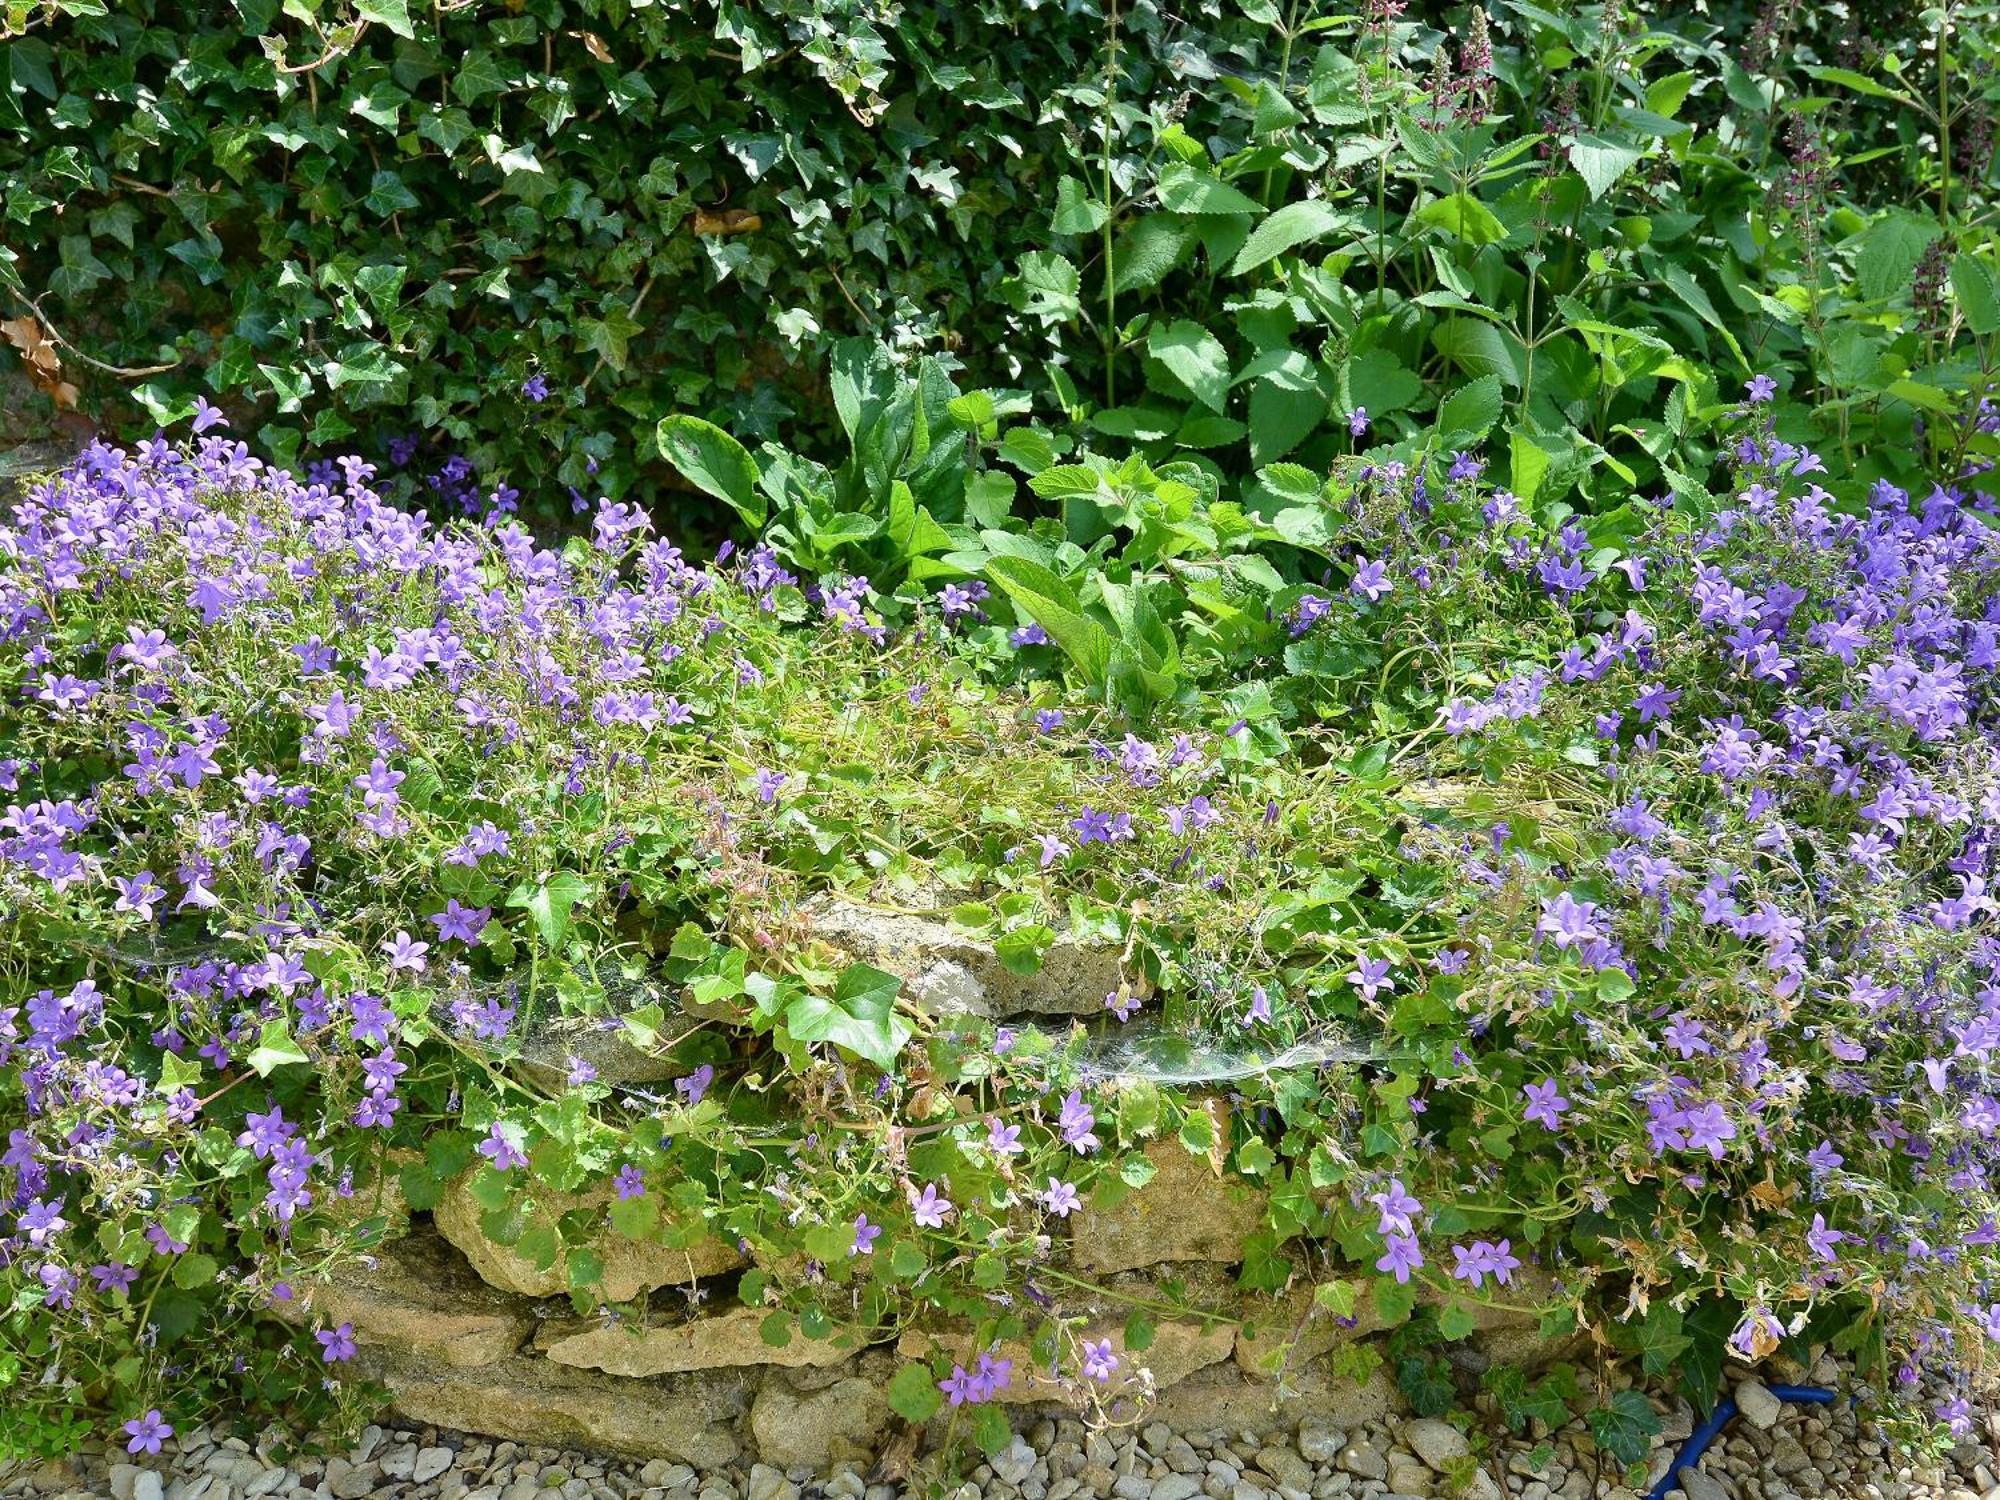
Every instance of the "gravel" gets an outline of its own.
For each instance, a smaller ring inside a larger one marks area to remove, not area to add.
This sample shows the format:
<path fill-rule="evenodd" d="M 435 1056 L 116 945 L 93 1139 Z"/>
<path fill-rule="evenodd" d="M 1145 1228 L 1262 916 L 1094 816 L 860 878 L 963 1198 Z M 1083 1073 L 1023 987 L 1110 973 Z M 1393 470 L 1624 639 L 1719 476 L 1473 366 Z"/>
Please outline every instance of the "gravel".
<path fill-rule="evenodd" d="M 1664 1427 L 1637 1482 L 1599 1454 L 1580 1424 L 1554 1434 L 1495 1435 L 1490 1397 L 1480 1396 L 1471 1421 L 1392 1417 L 1346 1430 L 1309 1417 L 1291 1434 L 1173 1430 L 1162 1422 L 1088 1432 L 1078 1421 L 1041 1419 L 999 1453 L 935 1491 L 953 1500 L 1499 1500 L 1635 1500 L 1670 1472 L 1694 1418 L 1677 1400 L 1653 1398 Z M 663 1459 L 641 1462 L 539 1448 L 440 1430 L 370 1426 L 347 1454 L 279 1461 L 268 1447 L 202 1430 L 190 1433 L 157 1458 L 134 1461 L 125 1452 L 87 1452 L 65 1461 L 0 1469 L 0 1500 L 559 1500 L 897 1500 L 906 1488 L 846 1465 L 828 1477 L 752 1463 L 707 1473 Z M 1743 1415 L 1679 1481 L 1678 1500 L 2000 1500 L 2000 1411 L 1984 1410 L 1978 1440 L 1963 1441 L 1937 1464 L 1903 1455 L 1847 1403 L 1812 1408 L 1780 1402 L 1760 1381 L 1745 1380 L 1735 1390 Z M 1813 1376 L 1826 1384 L 1836 1372 L 1822 1367 Z"/>

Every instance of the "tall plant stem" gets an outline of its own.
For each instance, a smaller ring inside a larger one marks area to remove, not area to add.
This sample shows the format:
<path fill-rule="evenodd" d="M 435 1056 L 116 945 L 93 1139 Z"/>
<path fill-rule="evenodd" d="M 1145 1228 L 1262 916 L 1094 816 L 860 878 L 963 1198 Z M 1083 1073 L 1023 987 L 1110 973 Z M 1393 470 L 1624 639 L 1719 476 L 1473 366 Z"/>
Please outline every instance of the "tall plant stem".
<path fill-rule="evenodd" d="M 1105 316 L 1104 333 L 1106 407 L 1116 406 L 1115 360 L 1118 348 L 1116 316 L 1116 270 L 1113 243 L 1113 205 L 1115 201 L 1115 186 L 1113 178 L 1113 141 L 1118 61 L 1118 0 L 1110 0 L 1107 29 L 1107 59 L 1102 124 L 1103 203 L 1105 210 L 1102 233 Z"/>

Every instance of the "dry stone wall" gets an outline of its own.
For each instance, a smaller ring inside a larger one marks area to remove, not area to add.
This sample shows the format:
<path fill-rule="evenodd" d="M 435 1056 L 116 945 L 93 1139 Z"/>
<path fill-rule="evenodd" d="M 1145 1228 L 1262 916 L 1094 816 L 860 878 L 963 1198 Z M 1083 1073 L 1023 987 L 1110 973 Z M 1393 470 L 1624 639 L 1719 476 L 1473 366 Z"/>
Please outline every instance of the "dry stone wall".
<path fill-rule="evenodd" d="M 603 1264 L 603 1313 L 579 1318 L 568 1297 L 565 1259 L 546 1267 L 486 1237 L 467 1178 L 451 1187 L 428 1215 L 387 1205 L 394 1235 L 360 1266 L 301 1289 L 283 1314 L 319 1326 L 351 1322 L 366 1365 L 406 1418 L 538 1444 L 581 1446 L 709 1468 L 741 1459 L 798 1471 L 871 1458 L 899 1432 L 884 1391 L 901 1364 L 939 1352 L 970 1363 L 970 1329 L 919 1324 L 874 1344 L 851 1330 L 773 1347 L 760 1333 L 766 1312 L 734 1301 L 734 1277 L 746 1264 L 735 1248 L 711 1236 L 665 1228 L 658 1243 L 619 1236 L 605 1219 L 607 1193 L 540 1202 L 535 1213 L 604 1224 L 589 1246 Z M 1308 1286 L 1245 1301 L 1231 1273 L 1266 1209 L 1262 1190 L 1170 1140 L 1150 1147 L 1155 1178 L 1110 1206 L 1088 1205 L 1069 1220 L 1068 1269 L 1104 1290 L 1064 1306 L 1122 1356 L 1108 1398 L 1149 1402 L 1160 1419 L 1189 1428 L 1271 1431 L 1314 1415 L 1349 1424 L 1382 1416 L 1401 1403 L 1384 1375 L 1359 1385 L 1328 1368 L 1335 1346 L 1380 1332 L 1366 1307 L 1345 1323 L 1314 1304 Z M 1094 1008 L 1120 980 L 1116 953 L 1059 947 L 1038 975 L 1012 974 L 984 947 L 929 919 L 838 905 L 816 913 L 828 945 L 901 974 L 934 1009 L 1061 1017 Z M 1022 1418 L 1068 1404 L 1072 1392 L 1047 1375 L 1028 1345 L 1001 1351 L 1014 1360 L 1015 1384 L 998 1398 Z M 1475 1340 L 1519 1363 L 1560 1352 L 1535 1336 L 1532 1318 L 1487 1311 Z M 1161 1302 L 1166 1281 L 1204 1315 L 1161 1316 L 1144 1352 L 1125 1348 L 1125 1322 L 1132 1301 Z M 622 1067 L 643 1076 L 648 1060 L 635 1056 Z"/>

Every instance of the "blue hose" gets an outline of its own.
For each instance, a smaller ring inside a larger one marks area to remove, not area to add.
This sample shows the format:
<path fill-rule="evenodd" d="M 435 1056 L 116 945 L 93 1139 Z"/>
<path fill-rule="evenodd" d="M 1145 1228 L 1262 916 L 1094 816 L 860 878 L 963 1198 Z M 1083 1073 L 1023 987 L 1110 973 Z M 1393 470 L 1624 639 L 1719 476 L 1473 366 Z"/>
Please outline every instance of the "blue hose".
<path fill-rule="evenodd" d="M 1683 1469 L 1695 1465 L 1726 1424 L 1737 1414 L 1738 1408 L 1733 1397 L 1725 1396 L 1717 1404 L 1706 1420 L 1690 1434 L 1681 1447 L 1668 1471 L 1648 1493 L 1647 1500 L 1663 1500 L 1673 1490 L 1679 1487 L 1679 1475 Z M 1772 1395 L 1783 1401 L 1805 1404 L 1832 1404 L 1836 1394 L 1829 1388 L 1814 1386 L 1774 1385 L 1768 1388 Z"/>

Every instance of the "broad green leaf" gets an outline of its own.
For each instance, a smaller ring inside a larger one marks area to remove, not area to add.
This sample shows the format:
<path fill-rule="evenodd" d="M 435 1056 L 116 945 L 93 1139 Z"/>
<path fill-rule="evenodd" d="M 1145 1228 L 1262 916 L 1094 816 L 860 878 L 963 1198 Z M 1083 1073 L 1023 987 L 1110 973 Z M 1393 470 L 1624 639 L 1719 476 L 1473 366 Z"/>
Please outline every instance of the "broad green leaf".
<path fill-rule="evenodd" d="M 1216 336 L 1192 320 L 1181 320 L 1167 326 L 1155 328 L 1148 340 L 1148 353 L 1158 360 L 1207 407 L 1220 415 L 1225 409 L 1230 382 L 1228 353 Z"/>
<path fill-rule="evenodd" d="M 1600 137 L 1586 137 L 1575 141 L 1568 147 L 1568 156 L 1572 165 L 1584 179 L 1593 200 L 1601 198 L 1629 169 L 1644 157 L 1645 152 L 1636 146 Z"/>
<path fill-rule="evenodd" d="M 1819 81 L 1832 83 L 1865 95 L 1908 103 L 1912 101 L 1906 92 L 1890 87 L 1851 69 L 1828 66 L 1809 66 L 1804 71 L 1811 77 Z"/>
<path fill-rule="evenodd" d="M 1112 638 L 1104 627 L 1085 615 L 1070 586 L 1050 569 L 1023 557 L 997 556 L 989 559 L 984 569 L 987 579 L 1002 590 L 1020 613 L 1039 624 L 1072 661 L 1088 683 L 1103 683 L 1110 661 Z M 1047 478 L 1052 469 L 1037 478 Z"/>
<path fill-rule="evenodd" d="M 1885 301 L 1909 289 L 1911 274 L 1925 250 L 1941 231 L 1934 220 L 1901 210 L 1891 210 L 1864 231 L 1855 264 L 1857 282 L 1862 295 L 1867 301 Z"/>
<path fill-rule="evenodd" d="M 843 973 L 831 998 L 808 993 L 793 1001 L 786 1013 L 785 1026 L 795 1040 L 829 1042 L 857 1055 L 888 1072 L 914 1029 L 896 1013 L 895 1002 L 901 988 L 901 979 L 867 964 L 854 964 Z"/>
<path fill-rule="evenodd" d="M 1186 255 L 1194 243 L 1193 230 L 1182 218 L 1170 214 L 1153 214 L 1138 220 L 1116 238 L 1113 245 L 1114 287 L 1118 293 L 1148 289 L 1157 285 Z"/>
<path fill-rule="evenodd" d="M 1203 215 L 1247 216 L 1262 213 L 1262 206 L 1256 200 L 1208 173 L 1200 171 L 1184 163 L 1176 162 L 1168 165 L 1159 173 L 1158 192 L 1162 206 L 1176 213 Z"/>
<path fill-rule="evenodd" d="M 690 416 L 674 415 L 662 419 L 657 426 L 657 441 L 662 454 L 681 474 L 703 492 L 730 505 L 749 527 L 762 527 L 766 518 L 766 503 L 758 488 L 758 468 L 752 456 L 731 436 L 710 422 Z"/>
<path fill-rule="evenodd" d="M 1080 235 L 1093 233 L 1100 229 L 1109 217 L 1109 211 L 1105 204 L 1093 196 L 1089 188 L 1075 176 L 1064 176 L 1058 184 L 1057 205 L 1051 223 L 1052 232 L 1069 235 Z"/>
<path fill-rule="evenodd" d="M 1456 448 L 1482 439 L 1498 420 L 1502 406 L 1501 385 L 1497 376 L 1487 375 L 1468 383 L 1445 400 L 1439 408 L 1436 424 L 1440 442 Z"/>
<path fill-rule="evenodd" d="M 908 1421 L 922 1424 L 935 1414 L 941 1405 L 942 1397 L 929 1368 L 916 1362 L 904 1365 L 885 1387 L 888 1403 L 893 1411 Z"/>
<path fill-rule="evenodd" d="M 1456 193 L 1424 205 L 1414 216 L 1417 223 L 1442 229 L 1464 242 L 1475 245 L 1494 243 L 1506 238 L 1507 229 L 1484 202 L 1467 193 Z"/>
<path fill-rule="evenodd" d="M 1348 217 L 1323 200 L 1306 199 L 1288 204 L 1269 215 L 1255 226 L 1230 267 L 1231 275 L 1241 275 L 1302 244 L 1321 238 L 1350 223 Z"/>
<path fill-rule="evenodd" d="M 1980 260 L 1968 254 L 1961 254 L 1953 260 L 1950 278 L 1954 293 L 1967 327 L 1976 335 L 1984 336 L 2000 328 L 2000 295 L 1993 272 Z"/>

